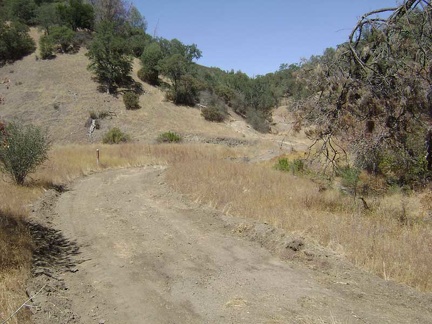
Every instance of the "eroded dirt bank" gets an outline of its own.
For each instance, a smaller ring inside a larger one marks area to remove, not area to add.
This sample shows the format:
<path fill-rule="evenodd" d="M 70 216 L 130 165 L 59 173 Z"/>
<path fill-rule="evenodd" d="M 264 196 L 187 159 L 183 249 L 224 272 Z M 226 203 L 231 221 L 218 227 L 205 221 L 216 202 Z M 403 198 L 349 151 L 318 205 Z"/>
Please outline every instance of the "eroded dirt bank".
<path fill-rule="evenodd" d="M 53 237 L 41 251 L 35 270 L 36 277 L 29 287 L 29 295 L 45 287 L 33 300 L 34 323 L 432 323 L 432 297 L 361 272 L 336 256 L 295 240 L 290 245 L 288 236 L 268 226 L 223 216 L 214 211 L 198 207 L 171 190 L 164 182 L 164 169 L 158 166 L 138 169 L 116 170 L 92 175 L 78 180 L 63 195 L 48 194 L 45 200 L 35 207 L 33 218 L 41 223 L 41 241 L 46 240 L 50 232 Z M 54 251 L 55 258 L 48 257 Z"/>

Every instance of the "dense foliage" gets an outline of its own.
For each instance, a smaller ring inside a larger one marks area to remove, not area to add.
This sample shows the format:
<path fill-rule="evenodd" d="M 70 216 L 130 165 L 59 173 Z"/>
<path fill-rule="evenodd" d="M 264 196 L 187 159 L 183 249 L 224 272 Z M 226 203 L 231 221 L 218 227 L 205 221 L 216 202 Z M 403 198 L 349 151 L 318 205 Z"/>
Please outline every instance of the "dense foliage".
<path fill-rule="evenodd" d="M 0 66 L 8 62 L 14 61 L 20 59 L 25 56 L 31 53 L 35 50 L 35 43 L 28 34 L 28 27 L 20 22 L 11 22 L 7 23 L 0 20 Z"/>
<path fill-rule="evenodd" d="M 88 68 L 95 73 L 100 83 L 104 85 L 107 92 L 111 92 L 117 87 L 126 82 L 127 78 L 132 70 L 132 60 L 127 49 L 126 39 L 118 33 L 115 23 L 107 21 L 103 21 L 98 26 L 96 35 L 91 45 L 87 54 L 91 62 Z"/>

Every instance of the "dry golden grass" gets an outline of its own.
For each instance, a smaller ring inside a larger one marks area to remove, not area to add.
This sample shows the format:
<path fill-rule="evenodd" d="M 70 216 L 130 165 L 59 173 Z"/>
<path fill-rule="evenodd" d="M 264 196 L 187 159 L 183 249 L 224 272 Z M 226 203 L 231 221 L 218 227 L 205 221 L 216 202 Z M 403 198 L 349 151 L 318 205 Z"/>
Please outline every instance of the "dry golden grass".
<path fill-rule="evenodd" d="M 25 187 L 18 187 L 9 181 L 0 181 L 0 194 L 2 198 L 0 212 L 6 217 L 0 217 L 3 222 L 10 222 L 11 226 L 0 226 L 0 253 L 2 267 L 0 271 L 0 319 L 6 317 L 21 305 L 27 298 L 25 294 L 25 283 L 30 273 L 31 253 L 31 240 L 25 221 L 29 206 L 42 196 L 45 188 L 53 184 L 66 184 L 76 178 L 109 168 L 133 167 L 156 164 L 168 165 L 167 180 L 178 190 L 197 202 L 211 206 L 231 215 L 245 217 L 268 222 L 292 232 L 297 232 L 344 255 L 359 266 L 383 277 L 405 283 L 424 291 L 432 291 L 432 260 L 430 256 L 432 245 L 432 228 L 426 220 L 430 194 L 426 193 L 420 196 L 404 196 L 399 193 L 381 198 L 369 199 L 370 210 L 364 210 L 361 202 L 331 189 L 320 192 L 317 185 L 308 179 L 273 170 L 268 163 L 257 165 L 230 161 L 245 154 L 244 148 L 229 149 L 225 147 L 212 145 L 172 144 L 156 145 L 126 144 L 122 145 L 73 145 L 53 147 L 49 160 L 34 174 Z M 28 318 L 28 313 L 23 310 L 9 323 L 24 323 Z M 100 149 L 100 164 L 96 163 L 96 148 Z"/>
<path fill-rule="evenodd" d="M 419 199 L 415 197 L 408 197 L 398 194 L 369 202 L 370 210 L 364 210 L 361 201 L 345 196 L 334 190 L 319 191 L 317 185 L 307 179 L 276 171 L 264 166 L 233 163 L 222 160 L 205 159 L 189 161 L 174 164 L 168 171 L 168 178 L 177 189 L 192 199 L 223 211 L 231 215 L 245 217 L 268 222 L 292 232 L 296 232 L 308 237 L 343 254 L 355 264 L 384 278 L 404 283 L 424 291 L 432 291 L 432 261 L 430 257 L 432 246 L 432 228 L 426 220 L 426 216 L 419 204 Z"/>

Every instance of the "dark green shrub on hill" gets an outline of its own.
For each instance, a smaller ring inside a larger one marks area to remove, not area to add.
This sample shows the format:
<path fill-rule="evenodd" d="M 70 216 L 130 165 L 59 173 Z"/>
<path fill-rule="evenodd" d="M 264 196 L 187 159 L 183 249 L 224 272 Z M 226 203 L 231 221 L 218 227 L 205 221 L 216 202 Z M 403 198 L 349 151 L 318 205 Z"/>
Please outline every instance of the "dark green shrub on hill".
<path fill-rule="evenodd" d="M 53 44 L 58 44 L 62 53 L 66 53 L 72 50 L 74 46 L 75 32 L 69 28 L 65 26 L 54 26 L 56 27 L 52 27 L 49 36 L 51 39 Z"/>
<path fill-rule="evenodd" d="M 139 95 L 133 92 L 126 92 L 123 96 L 123 101 L 125 105 L 127 110 L 135 110 L 140 108 L 139 101 Z"/>
<path fill-rule="evenodd" d="M 249 124 L 256 130 L 259 132 L 264 133 L 268 133 L 270 130 L 270 125 L 267 119 L 266 120 L 266 115 L 261 112 L 257 110 L 251 109 L 249 109 L 246 114 L 246 119 Z"/>
<path fill-rule="evenodd" d="M 53 57 L 54 55 L 54 45 L 51 38 L 47 35 L 43 35 L 39 40 L 39 47 L 40 57 L 43 59 L 49 59 Z"/>
<path fill-rule="evenodd" d="M 201 111 L 201 115 L 206 119 L 204 120 L 215 122 L 222 122 L 225 120 L 226 116 L 226 114 L 218 108 L 214 106 L 210 106 L 212 107 L 207 107 L 202 109 Z"/>

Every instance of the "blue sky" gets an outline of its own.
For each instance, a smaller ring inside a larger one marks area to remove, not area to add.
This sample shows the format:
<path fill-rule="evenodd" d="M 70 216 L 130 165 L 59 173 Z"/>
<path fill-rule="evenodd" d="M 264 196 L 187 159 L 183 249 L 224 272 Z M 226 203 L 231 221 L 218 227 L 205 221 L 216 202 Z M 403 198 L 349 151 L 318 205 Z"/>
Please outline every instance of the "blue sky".
<path fill-rule="evenodd" d="M 345 41 L 358 20 L 364 13 L 375 9 L 396 6 L 399 1 L 395 0 L 308 0 L 304 1 L 284 0 L 134 0 L 135 5 L 148 22 L 147 33 L 169 39 L 176 38 L 186 44 L 196 43 L 203 54 L 198 63 L 207 66 L 214 66 L 226 70 L 240 70 L 252 76 L 276 71 L 282 63 L 298 63 L 302 57 L 308 58 L 312 55 L 320 55 L 328 47 L 333 47 Z"/>

